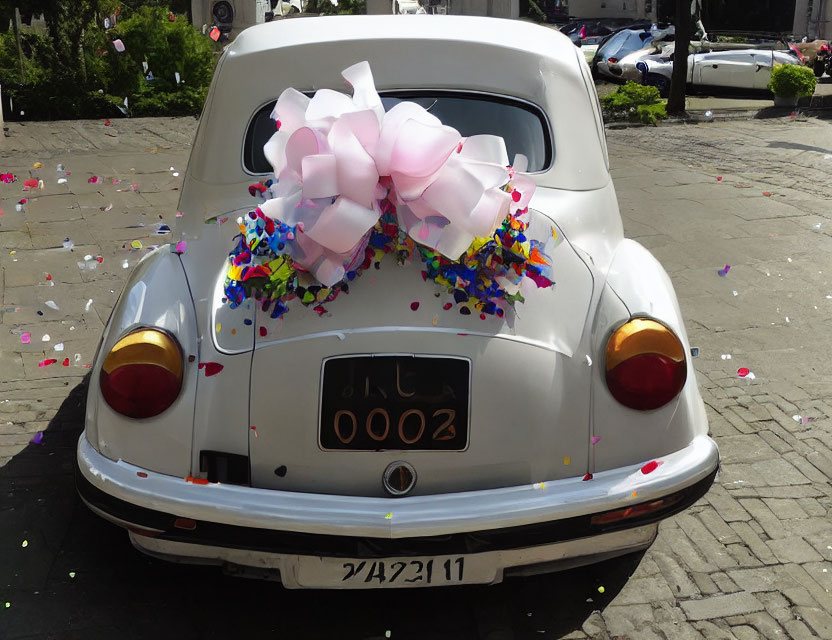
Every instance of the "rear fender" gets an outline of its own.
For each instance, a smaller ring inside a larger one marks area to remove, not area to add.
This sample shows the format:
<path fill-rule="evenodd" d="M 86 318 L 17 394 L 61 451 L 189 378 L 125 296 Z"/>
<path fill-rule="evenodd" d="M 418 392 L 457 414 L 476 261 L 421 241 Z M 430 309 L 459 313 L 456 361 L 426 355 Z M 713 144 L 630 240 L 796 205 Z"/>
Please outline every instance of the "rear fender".
<path fill-rule="evenodd" d="M 696 376 L 690 355 L 687 356 L 687 380 L 680 395 L 665 406 L 649 411 L 638 411 L 623 406 L 614 399 L 606 384 L 604 360 L 607 340 L 615 329 L 632 317 L 649 317 L 660 321 L 673 330 L 682 342 L 686 355 L 691 352 L 681 313 L 670 279 L 660 264 L 643 246 L 631 240 L 623 240 L 614 255 L 607 278 L 607 284 L 600 302 L 593 335 L 594 347 L 598 365 L 593 371 L 593 436 L 601 438 L 593 448 L 595 470 L 599 471 L 650 460 L 684 448 L 698 435 L 707 435 L 708 427 L 704 406 L 696 384 Z"/>
<path fill-rule="evenodd" d="M 85 418 L 86 438 L 102 454 L 114 460 L 120 459 L 160 473 L 186 476 L 189 471 L 196 384 L 198 343 L 194 307 L 179 255 L 170 252 L 166 245 L 145 257 L 132 272 L 105 328 L 91 371 Z M 139 420 L 126 417 L 112 410 L 101 395 L 99 383 L 102 363 L 118 340 L 135 330 L 143 327 L 163 329 L 177 340 L 182 350 L 184 362 L 182 390 L 173 405 L 158 416 Z M 189 356 L 194 356 L 194 362 L 189 362 Z"/>

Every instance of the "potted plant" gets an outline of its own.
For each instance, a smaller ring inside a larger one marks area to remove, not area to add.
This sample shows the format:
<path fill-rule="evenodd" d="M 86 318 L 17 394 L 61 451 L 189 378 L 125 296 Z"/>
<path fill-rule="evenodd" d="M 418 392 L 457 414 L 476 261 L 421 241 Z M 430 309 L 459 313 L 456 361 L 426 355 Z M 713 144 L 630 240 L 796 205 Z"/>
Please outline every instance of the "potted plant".
<path fill-rule="evenodd" d="M 774 100 L 775 106 L 796 106 L 799 99 L 803 97 L 809 97 L 813 95 L 818 80 L 810 68 L 797 65 L 785 64 L 775 66 L 771 73 L 771 77 L 768 87 L 774 94 Z"/>

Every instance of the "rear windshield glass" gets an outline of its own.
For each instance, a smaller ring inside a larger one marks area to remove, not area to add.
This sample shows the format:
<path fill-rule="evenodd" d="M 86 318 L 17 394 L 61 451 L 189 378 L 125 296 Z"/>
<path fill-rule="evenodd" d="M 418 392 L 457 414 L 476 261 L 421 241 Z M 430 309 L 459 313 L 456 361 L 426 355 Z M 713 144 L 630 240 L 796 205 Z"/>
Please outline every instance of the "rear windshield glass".
<path fill-rule="evenodd" d="M 382 95 L 383 105 L 387 111 L 403 100 L 415 101 L 440 119 L 442 123 L 458 130 L 465 137 L 481 134 L 489 134 L 504 137 L 510 163 L 516 154 L 524 154 L 528 159 L 528 171 L 532 172 L 544 170 L 551 164 L 553 154 L 548 125 L 541 111 L 531 105 L 508 99 L 470 94 L 430 92 L 410 93 L 396 92 Z M 272 102 L 259 109 L 250 122 L 244 146 L 244 166 L 250 173 L 271 173 L 271 167 L 265 157 L 263 147 L 275 130 L 274 122 L 269 118 L 276 102 Z"/>

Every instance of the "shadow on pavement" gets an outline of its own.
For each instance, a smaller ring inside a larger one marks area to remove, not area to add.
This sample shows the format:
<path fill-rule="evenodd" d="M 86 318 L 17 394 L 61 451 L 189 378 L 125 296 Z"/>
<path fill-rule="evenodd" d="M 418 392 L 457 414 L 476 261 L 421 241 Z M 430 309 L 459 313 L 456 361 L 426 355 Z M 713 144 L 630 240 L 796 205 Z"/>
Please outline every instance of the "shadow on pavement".
<path fill-rule="evenodd" d="M 498 586 L 417 590 L 323 592 L 285 590 L 277 583 L 228 577 L 217 568 L 176 565 L 147 557 L 132 548 L 125 532 L 94 515 L 80 502 L 75 491 L 73 473 L 75 447 L 83 421 L 87 379 L 73 389 L 45 431 L 42 444 L 30 444 L 0 471 L 0 639 L 40 638 L 76 639 L 151 638 L 322 638 L 382 639 L 388 630 L 391 638 L 467 639 L 556 638 L 581 628 L 594 610 L 602 610 L 616 596 L 640 561 L 643 553 L 553 575 L 510 580 Z"/>

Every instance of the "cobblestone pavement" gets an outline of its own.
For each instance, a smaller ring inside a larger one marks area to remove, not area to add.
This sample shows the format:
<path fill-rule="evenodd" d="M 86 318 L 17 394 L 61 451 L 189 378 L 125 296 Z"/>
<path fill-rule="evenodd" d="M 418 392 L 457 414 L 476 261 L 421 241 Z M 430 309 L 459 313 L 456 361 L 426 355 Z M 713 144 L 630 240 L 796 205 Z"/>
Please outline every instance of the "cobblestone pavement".
<path fill-rule="evenodd" d="M 609 131 L 610 160 L 628 235 L 645 244 L 665 265 L 678 292 L 692 344 L 701 350 L 695 367 L 723 462 L 717 484 L 696 506 L 662 524 L 658 539 L 648 553 L 554 575 L 512 581 L 490 588 L 360 593 L 290 592 L 273 583 L 227 578 L 216 569 L 173 565 L 144 557 L 132 549 L 124 533 L 90 513 L 76 498 L 71 476 L 73 453 L 83 415 L 84 377 L 101 330 L 127 273 L 149 246 L 166 242 L 157 225 L 173 223 L 179 183 L 194 129 L 193 119 L 148 120 L 14 125 L 0 152 L 0 170 L 44 179 L 46 189 L 23 194 L 21 182 L 0 186 L 1 317 L 0 338 L 0 638 L 212 638 L 216 637 L 361 638 L 475 638 L 798 639 L 832 638 L 832 375 L 830 360 L 832 213 L 832 128 L 823 121 L 795 118 Z M 65 185 L 56 185 L 58 162 L 71 172 Z M 41 445 L 28 443 L 37 431 L 44 431 Z M 14 203 L 29 194 L 30 199 L 18 213 Z M 747 367 L 755 376 L 737 377 L 738 368 Z M 732 267 L 725 278 L 716 273 L 728 263 Z M 58 362 L 38 367 L 47 357 Z"/>

